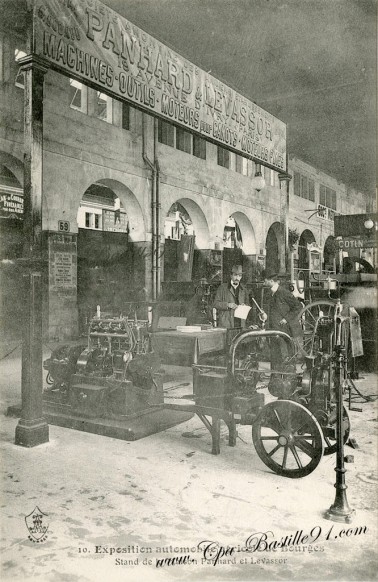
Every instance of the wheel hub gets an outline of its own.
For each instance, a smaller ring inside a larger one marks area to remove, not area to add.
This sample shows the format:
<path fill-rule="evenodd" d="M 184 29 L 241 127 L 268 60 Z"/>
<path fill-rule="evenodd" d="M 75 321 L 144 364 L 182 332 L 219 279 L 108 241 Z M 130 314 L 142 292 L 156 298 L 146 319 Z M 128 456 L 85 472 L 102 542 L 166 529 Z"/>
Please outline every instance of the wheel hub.
<path fill-rule="evenodd" d="M 291 442 L 292 440 L 292 435 L 289 433 L 281 433 L 278 438 L 278 442 L 281 446 L 285 446 Z"/>

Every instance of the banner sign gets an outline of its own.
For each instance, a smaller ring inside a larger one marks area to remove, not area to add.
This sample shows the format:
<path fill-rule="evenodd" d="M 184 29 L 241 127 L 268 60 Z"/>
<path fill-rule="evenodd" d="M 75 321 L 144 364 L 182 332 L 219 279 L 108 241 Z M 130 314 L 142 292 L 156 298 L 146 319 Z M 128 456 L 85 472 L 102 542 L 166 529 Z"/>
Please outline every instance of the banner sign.
<path fill-rule="evenodd" d="M 34 0 L 34 46 L 33 53 L 47 60 L 53 68 L 91 85 L 112 96 L 126 100 L 153 115 L 157 115 L 238 153 L 267 165 L 278 171 L 286 171 L 286 125 L 225 84 L 199 68 L 137 27 L 97 0 Z"/>
<path fill-rule="evenodd" d="M 372 238 L 368 239 L 360 237 L 344 237 L 341 239 L 336 239 L 339 249 L 354 249 L 373 248 L 377 248 L 377 238 Z"/>
<path fill-rule="evenodd" d="M 365 238 L 374 238 L 375 235 L 378 229 L 378 217 L 377 213 L 364 214 L 342 215 L 335 217 L 334 225 L 336 237 L 340 236 L 345 238 L 348 237 L 352 237 L 361 236 Z"/>

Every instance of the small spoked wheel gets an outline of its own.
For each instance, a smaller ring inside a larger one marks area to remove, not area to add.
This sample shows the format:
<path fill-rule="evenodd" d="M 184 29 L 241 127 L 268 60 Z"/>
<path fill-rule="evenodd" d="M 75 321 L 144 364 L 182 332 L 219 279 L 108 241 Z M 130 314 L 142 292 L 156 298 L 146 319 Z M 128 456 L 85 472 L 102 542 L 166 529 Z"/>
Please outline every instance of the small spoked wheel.
<path fill-rule="evenodd" d="M 336 436 L 336 419 L 333 425 L 331 426 L 322 427 L 323 435 L 325 443 L 324 451 L 324 455 L 329 455 L 335 453 L 337 449 Z M 350 433 L 350 422 L 349 415 L 347 410 L 344 405 L 343 408 L 342 427 L 343 441 L 345 445 L 349 439 Z"/>
<path fill-rule="evenodd" d="M 324 449 L 322 430 L 318 422 L 308 409 L 296 402 L 288 400 L 277 400 L 264 406 L 254 423 L 252 427 L 252 438 L 257 453 L 261 460 L 273 471 L 279 475 L 291 478 L 301 478 L 311 473 L 318 465 L 322 457 Z"/>

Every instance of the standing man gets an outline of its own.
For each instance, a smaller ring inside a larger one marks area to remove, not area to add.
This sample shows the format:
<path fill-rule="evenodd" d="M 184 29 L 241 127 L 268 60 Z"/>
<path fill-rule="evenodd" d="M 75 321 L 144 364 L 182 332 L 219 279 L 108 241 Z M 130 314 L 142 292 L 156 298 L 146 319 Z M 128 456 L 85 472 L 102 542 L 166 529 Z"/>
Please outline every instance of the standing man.
<path fill-rule="evenodd" d="M 265 271 L 263 272 L 264 284 L 270 288 L 271 292 L 268 317 L 268 329 L 283 331 L 292 337 L 297 347 L 299 346 L 302 338 L 302 330 L 298 316 L 302 308 L 301 303 L 286 289 L 281 287 L 277 273 L 276 275 Z M 287 348 L 285 342 L 280 338 L 272 339 L 271 348 L 271 365 L 273 370 L 281 370 L 283 361 L 287 355 Z"/>
<path fill-rule="evenodd" d="M 214 302 L 214 306 L 217 310 L 217 323 L 218 327 L 230 329 L 233 328 L 242 328 L 246 327 L 246 320 L 239 319 L 234 317 L 235 308 L 239 305 L 249 305 L 249 294 L 247 289 L 241 282 L 243 271 L 241 265 L 232 265 L 231 272 L 230 281 L 220 285 L 217 290 Z"/>

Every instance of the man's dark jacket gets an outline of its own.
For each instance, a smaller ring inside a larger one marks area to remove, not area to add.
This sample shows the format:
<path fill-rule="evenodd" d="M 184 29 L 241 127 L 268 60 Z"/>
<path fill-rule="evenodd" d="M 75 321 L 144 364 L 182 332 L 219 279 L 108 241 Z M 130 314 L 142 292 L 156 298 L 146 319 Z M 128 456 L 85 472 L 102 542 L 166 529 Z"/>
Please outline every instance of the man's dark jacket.
<path fill-rule="evenodd" d="M 294 338 L 300 337 L 303 333 L 298 316 L 302 308 L 301 303 L 286 289 L 280 286 L 271 297 L 269 306 L 268 323 L 269 329 L 285 331 Z M 279 325 L 282 319 L 287 320 L 287 325 Z"/>
<path fill-rule="evenodd" d="M 218 327 L 230 329 L 235 327 L 234 316 L 234 310 L 228 308 L 227 303 L 235 303 L 249 305 L 249 293 L 242 283 L 239 283 L 239 294 L 238 301 L 236 300 L 235 291 L 230 282 L 219 285 L 217 290 L 214 302 L 214 306 L 217 310 L 217 325 Z M 241 328 L 246 326 L 245 320 L 241 320 Z"/>

